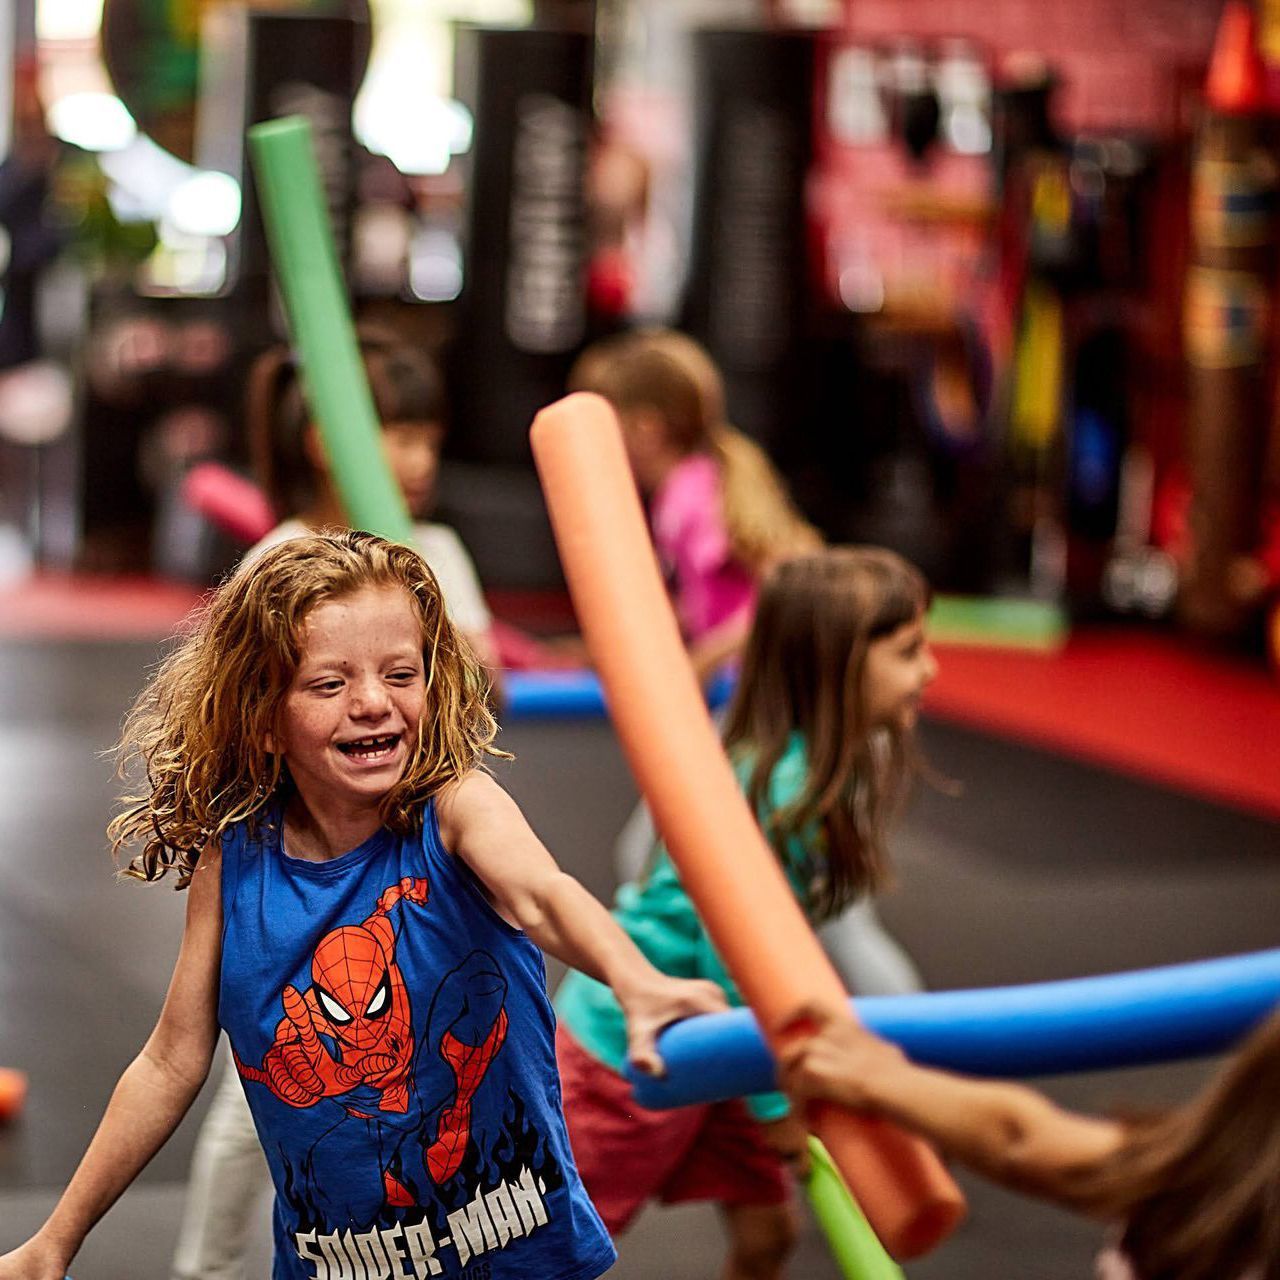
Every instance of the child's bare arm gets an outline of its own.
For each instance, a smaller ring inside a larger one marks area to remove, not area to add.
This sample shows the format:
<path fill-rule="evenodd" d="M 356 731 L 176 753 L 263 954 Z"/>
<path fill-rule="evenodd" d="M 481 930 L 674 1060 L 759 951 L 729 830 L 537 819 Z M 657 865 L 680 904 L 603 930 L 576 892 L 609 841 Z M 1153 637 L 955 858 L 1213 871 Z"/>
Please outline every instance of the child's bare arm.
<path fill-rule="evenodd" d="M 1035 1090 L 1018 1084 L 970 1079 L 913 1064 L 900 1050 L 866 1031 L 843 1022 L 821 1021 L 817 1035 L 784 1051 L 778 1060 L 783 1087 L 800 1102 L 826 1097 L 854 1109 L 872 1112 L 921 1134 L 947 1154 L 1001 1185 L 1069 1205 L 1073 1204 L 1071 1173 L 1100 1164 L 1117 1150 L 1124 1137 L 1123 1127 L 1113 1122 L 1066 1111 Z"/>
<path fill-rule="evenodd" d="M 221 931 L 220 850 L 211 848 L 202 855 L 189 888 L 184 936 L 162 1012 L 150 1038 L 121 1077 L 95 1135 L 72 1180 L 47 1222 L 29 1243 L 0 1259 L 0 1280 L 42 1280 L 46 1275 L 60 1280 L 89 1230 L 121 1195 L 176 1128 L 196 1096 L 208 1072 L 217 1037 L 216 1014 Z"/>
<path fill-rule="evenodd" d="M 627 1014 L 630 1059 L 640 1068 L 654 1073 L 662 1068 L 654 1044 L 662 1027 L 682 1017 L 726 1008 L 724 994 L 713 982 L 671 978 L 655 969 L 602 905 L 573 878 L 562 871 L 528 825 L 516 804 L 492 778 L 476 771 L 450 790 L 439 806 L 441 832 L 447 846 L 476 873 L 504 918 L 528 934 L 542 949 L 612 988 Z"/>
<path fill-rule="evenodd" d="M 699 682 L 705 685 L 727 661 L 741 652 L 745 644 L 750 628 L 752 613 L 750 609 L 741 611 L 703 636 L 689 647 L 689 658 Z"/>

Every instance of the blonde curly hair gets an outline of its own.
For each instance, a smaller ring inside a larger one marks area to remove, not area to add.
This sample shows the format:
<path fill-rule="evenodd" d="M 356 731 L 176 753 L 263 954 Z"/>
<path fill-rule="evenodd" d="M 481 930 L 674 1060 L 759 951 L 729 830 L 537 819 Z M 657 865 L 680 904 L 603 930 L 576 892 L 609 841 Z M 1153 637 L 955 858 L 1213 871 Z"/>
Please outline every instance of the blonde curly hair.
<path fill-rule="evenodd" d="M 351 531 L 291 539 L 238 566 L 195 616 L 190 631 L 159 667 L 126 717 L 115 755 L 122 778 L 138 778 L 138 792 L 122 797 L 123 808 L 107 829 L 118 865 L 124 848 L 142 843 L 122 873 L 150 883 L 175 870 L 179 889 L 186 887 L 202 850 L 236 822 L 260 819 L 272 801 L 291 786 L 285 762 L 264 745 L 278 732 L 283 702 L 301 658 L 306 618 L 317 605 L 369 587 L 401 587 L 410 595 L 421 622 L 427 700 L 416 743 L 403 775 L 382 800 L 382 821 L 395 832 L 407 833 L 419 827 L 424 802 L 491 756 L 506 756 L 492 745 L 498 728 L 488 704 L 489 678 L 464 638 L 449 621 L 439 586 L 425 560 L 415 550 L 364 532 Z"/>

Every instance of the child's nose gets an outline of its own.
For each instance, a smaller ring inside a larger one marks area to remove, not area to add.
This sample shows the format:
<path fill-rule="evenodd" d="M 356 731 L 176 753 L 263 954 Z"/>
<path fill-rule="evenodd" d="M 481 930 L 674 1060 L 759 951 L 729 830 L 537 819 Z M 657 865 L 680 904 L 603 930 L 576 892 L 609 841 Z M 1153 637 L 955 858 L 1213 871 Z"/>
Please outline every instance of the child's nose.
<path fill-rule="evenodd" d="M 932 649 L 927 649 L 925 653 L 925 684 L 931 683 L 935 679 L 939 672 L 939 665 L 935 655 Z"/>
<path fill-rule="evenodd" d="M 390 700 L 387 691 L 380 681 L 372 679 L 358 682 L 352 688 L 352 715 L 362 718 L 382 717 L 389 710 Z"/>

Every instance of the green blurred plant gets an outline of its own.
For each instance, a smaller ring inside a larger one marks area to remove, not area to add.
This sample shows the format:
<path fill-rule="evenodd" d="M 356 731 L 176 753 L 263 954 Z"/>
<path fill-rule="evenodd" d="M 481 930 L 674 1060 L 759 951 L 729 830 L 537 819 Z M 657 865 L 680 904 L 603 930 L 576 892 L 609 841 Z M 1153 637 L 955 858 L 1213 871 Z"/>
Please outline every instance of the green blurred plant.
<path fill-rule="evenodd" d="M 92 153 L 68 148 L 56 163 L 52 183 L 49 216 L 57 222 L 67 238 L 67 252 L 93 276 L 111 276 L 129 273 L 148 257 L 158 242 L 156 224 L 150 220 L 126 221 L 116 215 L 109 198 L 111 182 Z"/>

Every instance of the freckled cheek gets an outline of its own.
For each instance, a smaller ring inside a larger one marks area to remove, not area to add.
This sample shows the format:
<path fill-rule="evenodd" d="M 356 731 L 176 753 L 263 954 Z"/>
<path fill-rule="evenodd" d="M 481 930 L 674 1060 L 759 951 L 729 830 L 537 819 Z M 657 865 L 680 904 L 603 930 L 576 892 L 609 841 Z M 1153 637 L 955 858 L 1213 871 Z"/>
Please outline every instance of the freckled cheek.
<path fill-rule="evenodd" d="M 412 737 L 416 733 L 425 713 L 425 699 L 418 697 L 402 705 L 401 713 Z"/>
<path fill-rule="evenodd" d="M 333 734 L 331 726 L 315 718 L 303 716 L 296 721 L 292 737 L 296 752 L 318 759 L 326 757 L 329 751 Z"/>

